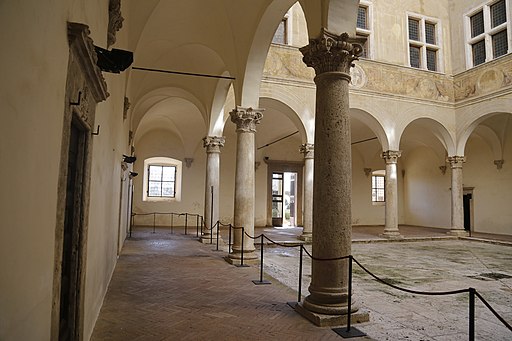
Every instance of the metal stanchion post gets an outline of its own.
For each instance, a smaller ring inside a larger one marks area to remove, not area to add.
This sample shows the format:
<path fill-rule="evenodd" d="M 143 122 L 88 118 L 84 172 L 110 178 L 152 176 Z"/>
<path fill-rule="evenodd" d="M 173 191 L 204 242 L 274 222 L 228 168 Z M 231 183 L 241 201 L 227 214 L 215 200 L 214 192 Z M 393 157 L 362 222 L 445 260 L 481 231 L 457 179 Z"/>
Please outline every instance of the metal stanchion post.
<path fill-rule="evenodd" d="M 469 288 L 469 341 L 474 341 L 475 335 L 475 291 L 477 291 L 473 288 Z"/>
<path fill-rule="evenodd" d="M 348 274 L 349 278 L 348 283 L 348 293 L 347 302 L 348 306 L 347 319 L 347 328 L 337 328 L 333 329 L 336 333 L 344 338 L 349 338 L 365 336 L 366 334 L 362 332 L 356 328 L 351 327 L 351 314 L 352 282 L 352 255 L 349 255 L 348 260 L 349 264 L 348 265 Z"/>
<path fill-rule="evenodd" d="M 261 237 L 260 248 L 260 279 L 258 280 L 253 280 L 252 282 L 257 285 L 267 284 L 271 284 L 271 282 L 266 280 L 263 280 L 263 267 L 264 261 L 263 263 L 264 250 L 263 241 L 264 237 L 262 233 Z"/>
<path fill-rule="evenodd" d="M 213 244 L 213 225 L 214 227 L 213 218 L 213 186 L 211 186 L 211 197 L 210 214 L 210 244 Z"/>
<path fill-rule="evenodd" d="M 217 236 L 216 247 L 216 251 L 219 251 L 219 235 L 220 225 L 220 221 L 217 221 Z"/>
<path fill-rule="evenodd" d="M 185 235 L 187 235 L 188 223 L 188 213 L 185 213 Z"/>
<path fill-rule="evenodd" d="M 171 213 L 171 234 L 175 233 L 174 232 L 174 222 L 173 224 L 174 217 L 174 213 Z"/>
<path fill-rule="evenodd" d="M 302 279 L 303 261 L 303 250 L 304 246 L 302 245 L 300 245 L 300 251 L 299 270 L 299 276 L 298 295 L 298 303 L 300 303 L 301 299 L 301 293 Z"/>
<path fill-rule="evenodd" d="M 131 217 L 130 222 L 129 237 L 131 238 L 132 234 L 132 227 L 134 223 L 134 216 L 136 216 L 132 213 Z"/>
<path fill-rule="evenodd" d="M 196 218 L 196 237 L 200 236 L 199 235 L 199 215 L 197 215 Z"/>
<path fill-rule="evenodd" d="M 231 234 L 232 226 L 230 222 L 229 226 L 228 241 L 228 254 L 232 253 L 231 252 Z"/>
<path fill-rule="evenodd" d="M 153 233 L 155 233 L 155 229 L 156 225 L 155 227 L 156 221 L 156 213 L 153 213 L 153 219 L 154 217 L 153 222 Z"/>
<path fill-rule="evenodd" d="M 245 265 L 244 262 L 244 239 L 245 231 L 244 227 L 241 227 L 242 232 L 241 241 L 241 253 L 240 264 L 235 266 L 239 267 L 248 267 L 248 265 Z"/>

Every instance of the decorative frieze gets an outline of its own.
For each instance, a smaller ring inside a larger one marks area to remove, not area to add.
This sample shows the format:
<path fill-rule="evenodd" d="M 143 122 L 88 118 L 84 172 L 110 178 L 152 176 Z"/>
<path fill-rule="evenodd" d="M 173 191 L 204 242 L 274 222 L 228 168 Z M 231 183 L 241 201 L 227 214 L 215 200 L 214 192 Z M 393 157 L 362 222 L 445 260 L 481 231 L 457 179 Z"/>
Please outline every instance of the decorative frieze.
<path fill-rule="evenodd" d="M 220 153 L 220 147 L 224 147 L 225 141 L 225 137 L 212 136 L 208 136 L 204 138 L 203 139 L 203 147 L 206 148 L 206 152 L 209 153 Z"/>
<path fill-rule="evenodd" d="M 339 72 L 350 73 L 350 69 L 353 65 L 353 61 L 358 59 L 363 50 L 362 46 L 367 38 L 351 37 L 346 33 L 339 35 L 332 34 L 323 28 L 319 37 L 315 39 L 311 39 L 308 45 L 299 49 L 303 55 L 303 60 L 306 65 L 313 68 L 317 75 L 327 72 Z"/>
<path fill-rule="evenodd" d="M 242 108 L 244 107 L 237 106 L 234 110 L 230 112 L 231 121 L 237 125 L 236 132 L 256 132 L 256 125 L 259 124 L 263 116 L 262 111 L 263 113 L 264 109 Z"/>
<path fill-rule="evenodd" d="M 300 154 L 301 152 L 304 156 L 304 159 L 314 159 L 314 144 L 309 143 L 305 143 L 300 146 Z"/>

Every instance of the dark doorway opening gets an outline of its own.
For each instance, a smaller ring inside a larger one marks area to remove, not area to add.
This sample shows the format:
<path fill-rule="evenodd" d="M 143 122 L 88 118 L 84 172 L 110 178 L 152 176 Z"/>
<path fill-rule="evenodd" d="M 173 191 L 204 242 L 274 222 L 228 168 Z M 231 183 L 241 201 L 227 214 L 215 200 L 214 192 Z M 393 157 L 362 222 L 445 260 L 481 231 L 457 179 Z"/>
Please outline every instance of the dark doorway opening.
<path fill-rule="evenodd" d="M 68 157 L 66 189 L 62 255 L 61 272 L 60 305 L 59 324 L 59 340 L 65 340 L 78 339 L 80 315 L 81 275 L 81 264 L 83 225 L 83 203 L 84 181 L 84 173 L 86 158 L 86 131 L 80 123 L 73 119 L 71 123 Z"/>
<path fill-rule="evenodd" d="M 469 231 L 471 230 L 471 207 L 472 195 L 473 194 L 469 193 L 463 195 L 463 203 L 464 223 L 464 230 Z"/>

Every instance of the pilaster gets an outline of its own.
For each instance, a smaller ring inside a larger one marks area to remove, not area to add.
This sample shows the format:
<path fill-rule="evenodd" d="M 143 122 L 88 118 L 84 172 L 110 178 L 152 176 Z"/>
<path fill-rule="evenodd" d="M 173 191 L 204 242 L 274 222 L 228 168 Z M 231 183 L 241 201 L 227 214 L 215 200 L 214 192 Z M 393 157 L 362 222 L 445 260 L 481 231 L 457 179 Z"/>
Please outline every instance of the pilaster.
<path fill-rule="evenodd" d="M 448 234 L 462 236 L 467 235 L 467 233 L 464 229 L 463 194 L 463 172 L 462 167 L 466 160 L 464 156 L 451 156 L 447 158 L 447 162 L 450 164 L 451 170 L 451 229 Z"/>
<path fill-rule="evenodd" d="M 382 153 L 381 157 L 383 158 L 386 164 L 385 185 L 385 225 L 383 237 L 391 239 L 401 239 L 404 237 L 399 233 L 398 222 L 398 202 L 397 165 L 398 159 L 401 155 L 401 151 L 388 150 Z"/>

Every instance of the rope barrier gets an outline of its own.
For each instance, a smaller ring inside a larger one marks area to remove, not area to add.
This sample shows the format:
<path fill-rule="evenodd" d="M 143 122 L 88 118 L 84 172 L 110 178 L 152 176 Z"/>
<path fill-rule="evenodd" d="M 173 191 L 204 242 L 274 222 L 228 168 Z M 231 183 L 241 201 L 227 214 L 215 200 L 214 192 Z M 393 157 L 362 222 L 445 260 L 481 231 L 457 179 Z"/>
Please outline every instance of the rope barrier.
<path fill-rule="evenodd" d="M 261 238 L 260 246 L 261 252 L 260 277 L 259 281 L 252 281 L 256 284 L 263 284 L 263 239 L 267 240 L 271 243 L 283 247 L 296 247 L 300 246 L 298 301 L 299 303 L 301 300 L 303 257 L 303 250 L 312 260 L 319 261 L 333 261 L 349 259 L 348 270 L 349 274 L 348 289 L 348 298 L 347 302 L 348 306 L 347 325 L 347 329 L 343 332 L 346 336 L 355 333 L 350 331 L 351 315 L 352 276 L 352 261 L 356 262 L 359 267 L 380 283 L 391 287 L 397 290 L 417 295 L 436 296 L 454 295 L 464 293 L 469 293 L 469 340 L 474 340 L 475 330 L 475 296 L 479 298 L 480 300 L 507 329 L 512 331 L 512 327 L 504 318 L 500 316 L 492 306 L 473 288 L 460 289 L 448 291 L 437 291 L 429 292 L 409 289 L 400 287 L 396 285 L 387 282 L 371 272 L 356 259 L 351 255 L 332 258 L 319 258 L 315 257 L 305 248 L 303 244 L 285 244 L 277 242 L 271 239 L 264 234 L 261 234 L 255 237 L 246 233 L 243 227 L 232 227 L 236 229 L 242 229 L 242 264 L 243 262 L 243 239 L 244 235 L 254 240 Z M 334 330 L 338 333 L 340 331 Z"/>

